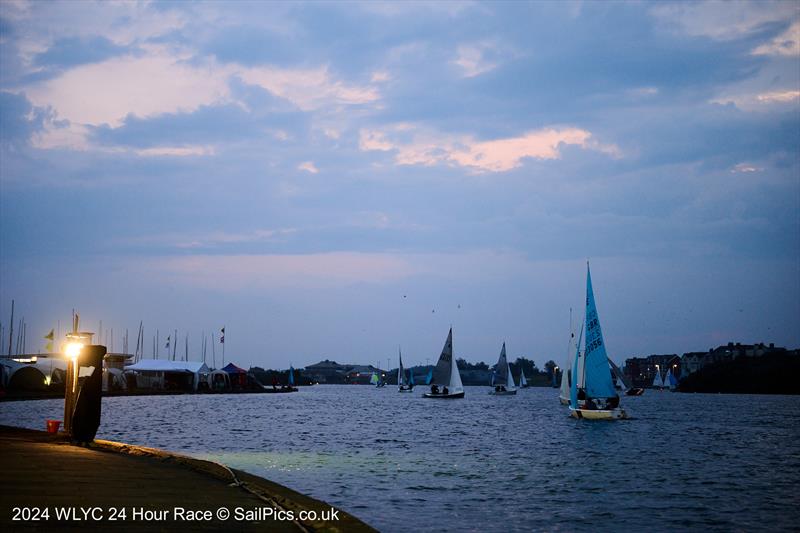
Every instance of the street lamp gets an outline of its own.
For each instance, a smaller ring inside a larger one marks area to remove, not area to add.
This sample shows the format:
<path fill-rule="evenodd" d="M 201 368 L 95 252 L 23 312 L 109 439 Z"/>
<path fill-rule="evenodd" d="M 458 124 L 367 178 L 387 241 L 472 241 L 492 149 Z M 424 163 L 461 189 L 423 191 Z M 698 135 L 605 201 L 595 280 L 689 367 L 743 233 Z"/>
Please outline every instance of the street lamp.
<path fill-rule="evenodd" d="M 65 397 L 64 428 L 66 432 L 70 432 L 72 427 L 72 416 L 75 405 L 77 393 L 77 387 L 79 380 L 79 370 L 78 359 L 85 345 L 90 344 L 93 333 L 74 331 L 67 334 L 67 343 L 64 348 L 64 354 L 67 358 L 66 384 L 70 384 L 65 389 Z"/>

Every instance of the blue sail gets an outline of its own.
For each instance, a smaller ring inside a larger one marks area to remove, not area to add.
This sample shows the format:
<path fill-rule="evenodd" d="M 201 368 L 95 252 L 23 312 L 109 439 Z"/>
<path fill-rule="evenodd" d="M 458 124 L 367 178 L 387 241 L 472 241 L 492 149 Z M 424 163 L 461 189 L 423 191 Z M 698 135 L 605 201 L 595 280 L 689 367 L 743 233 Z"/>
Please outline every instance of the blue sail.
<path fill-rule="evenodd" d="M 587 281 L 585 331 L 586 331 L 584 356 L 584 381 L 587 396 L 591 398 L 611 398 L 617 396 L 613 384 L 605 346 L 599 321 L 592 287 L 590 271 L 587 262 Z"/>
<path fill-rule="evenodd" d="M 413 386 L 414 385 L 415 385 L 413 370 L 414 369 L 409 369 L 409 384 Z"/>
<path fill-rule="evenodd" d="M 291 386 L 294 386 L 295 383 L 294 376 L 293 368 L 290 364 L 289 374 L 289 378 L 288 378 L 290 387 Z"/>
<path fill-rule="evenodd" d="M 426 378 L 426 383 L 428 386 L 431 382 L 433 377 L 433 368 L 431 368 Z"/>

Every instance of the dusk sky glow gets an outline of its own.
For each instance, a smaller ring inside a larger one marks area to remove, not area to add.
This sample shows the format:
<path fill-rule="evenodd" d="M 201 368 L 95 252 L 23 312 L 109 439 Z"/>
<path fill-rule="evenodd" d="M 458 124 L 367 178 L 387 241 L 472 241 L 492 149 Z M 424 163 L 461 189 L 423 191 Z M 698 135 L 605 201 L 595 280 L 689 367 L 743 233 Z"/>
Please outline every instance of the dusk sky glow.
<path fill-rule="evenodd" d="M 524 354 L 538 363 L 566 360 L 571 306 L 575 323 L 582 319 L 587 258 L 608 353 L 616 361 L 639 355 L 705 350 L 730 341 L 800 347 L 800 8 L 799 2 L 563 2 L 503 3 L 31 2 L 0 2 L 0 316 L 7 350 L 11 299 L 16 301 L 15 319 L 26 317 L 28 353 L 44 349 L 44 335 L 60 321 L 63 333 L 75 308 L 86 330 L 113 329 L 117 352 L 126 328 L 133 344 L 140 319 L 144 323 L 147 358 L 158 328 L 162 355 L 166 336 L 178 329 L 180 355 L 188 332 L 191 359 L 198 359 L 202 336 L 226 327 L 226 358 L 240 366 L 299 367 L 327 358 L 345 362 L 395 365 L 399 344 L 406 365 L 435 361 L 452 324 L 456 357 L 494 363 L 505 340 L 510 360 Z"/>

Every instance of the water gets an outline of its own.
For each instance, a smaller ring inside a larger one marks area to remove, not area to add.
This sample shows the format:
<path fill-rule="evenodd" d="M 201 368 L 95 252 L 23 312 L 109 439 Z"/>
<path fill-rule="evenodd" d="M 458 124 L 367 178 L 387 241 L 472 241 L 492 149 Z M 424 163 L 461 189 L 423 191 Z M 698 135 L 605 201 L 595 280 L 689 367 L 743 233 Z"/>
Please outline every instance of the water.
<path fill-rule="evenodd" d="M 465 400 L 425 400 L 420 393 L 398 394 L 393 386 L 380 389 L 367 386 L 315 386 L 295 394 L 122 397 L 103 399 L 103 420 L 98 436 L 212 459 L 263 476 L 347 510 L 382 531 L 597 531 L 692 529 L 717 530 L 795 530 L 800 519 L 798 488 L 800 484 L 800 414 L 797 396 L 690 395 L 647 391 L 643 397 L 623 399 L 623 404 L 636 419 L 616 422 L 573 421 L 558 402 L 556 389 L 535 388 L 520 390 L 516 397 L 489 397 L 487 387 L 467 387 Z M 0 423 L 44 429 L 46 418 L 62 418 L 63 401 L 44 401 L 0 403 Z"/>

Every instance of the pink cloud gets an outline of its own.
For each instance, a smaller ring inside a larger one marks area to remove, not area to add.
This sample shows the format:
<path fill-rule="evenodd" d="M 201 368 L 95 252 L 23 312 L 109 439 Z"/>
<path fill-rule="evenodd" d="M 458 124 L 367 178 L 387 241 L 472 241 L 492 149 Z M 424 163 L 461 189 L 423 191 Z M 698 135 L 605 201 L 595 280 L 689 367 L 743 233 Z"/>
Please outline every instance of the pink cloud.
<path fill-rule="evenodd" d="M 529 158 L 544 160 L 561 158 L 561 148 L 566 145 L 574 145 L 585 149 L 599 151 L 614 157 L 621 157 L 621 152 L 616 145 L 599 143 L 588 130 L 574 127 L 561 128 L 553 127 L 532 131 L 516 137 L 484 141 L 477 141 L 469 137 L 438 136 L 430 133 L 416 133 L 409 141 L 399 140 L 399 133 L 404 133 L 403 137 L 408 137 L 408 124 L 400 128 L 395 126 L 382 130 L 361 130 L 359 146 L 361 150 L 395 151 L 395 162 L 400 165 L 417 165 L 430 166 L 442 163 L 467 168 L 475 172 L 504 172 L 521 166 L 524 159 Z"/>

